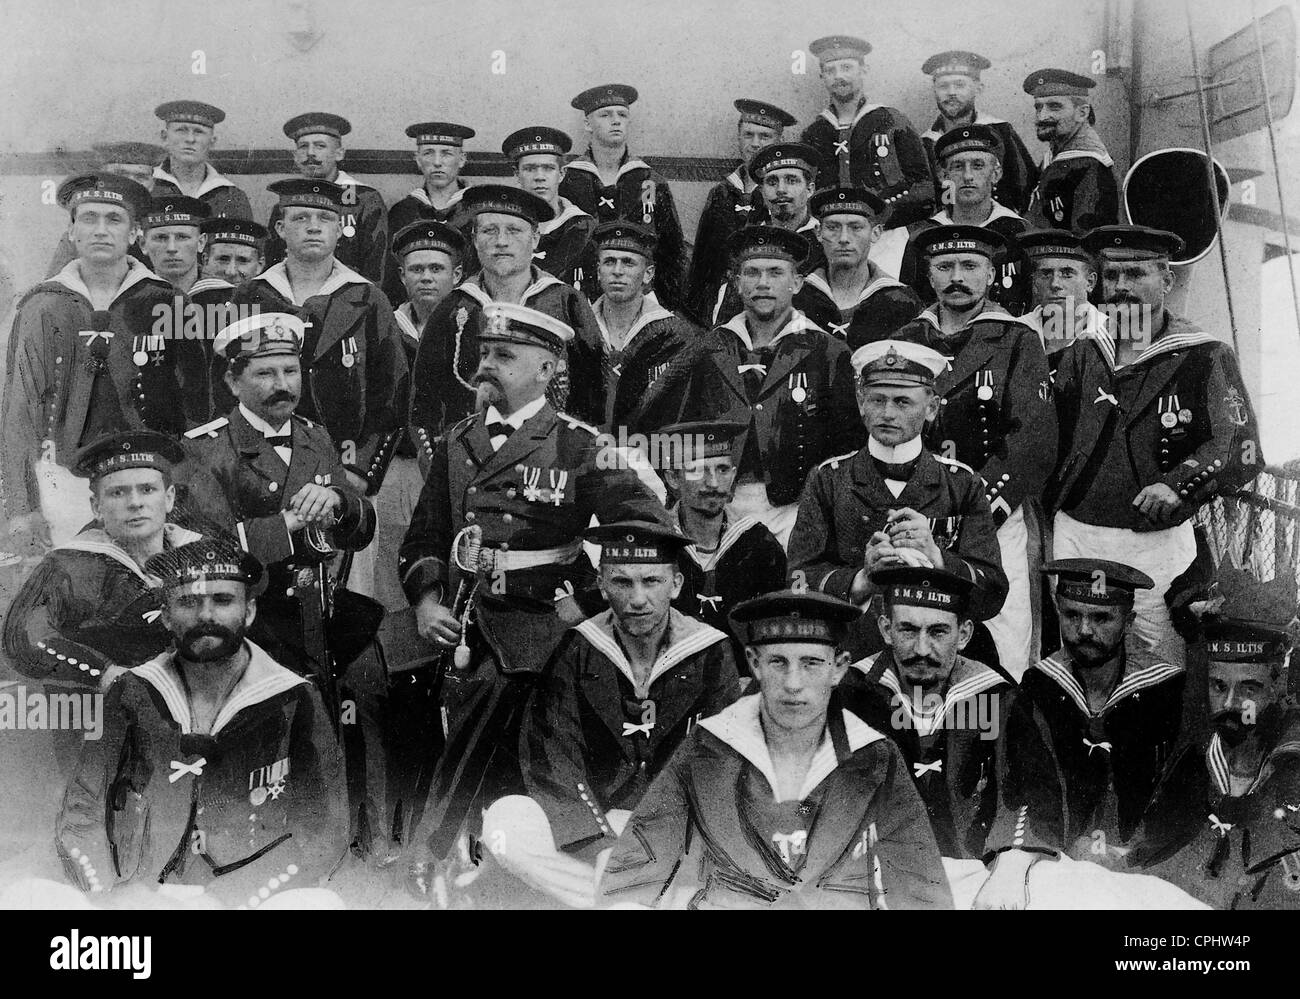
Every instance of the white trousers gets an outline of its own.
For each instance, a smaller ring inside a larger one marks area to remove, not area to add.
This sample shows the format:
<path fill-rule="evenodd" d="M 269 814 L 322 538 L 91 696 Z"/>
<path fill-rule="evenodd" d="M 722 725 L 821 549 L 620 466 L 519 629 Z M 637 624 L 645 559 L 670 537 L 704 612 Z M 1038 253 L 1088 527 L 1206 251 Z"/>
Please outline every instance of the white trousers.
<path fill-rule="evenodd" d="M 1029 538 L 1023 504 L 996 530 L 1002 566 L 1009 583 L 1008 595 L 1001 611 L 985 623 L 994 641 L 1002 667 L 1018 681 L 1024 673 L 1039 657 L 1035 648 L 1035 635 L 1031 585 L 1031 567 L 1029 561 Z"/>
<path fill-rule="evenodd" d="M 1134 607 L 1136 619 L 1129 636 L 1141 647 L 1150 651 L 1161 661 L 1180 666 L 1185 664 L 1185 643 L 1174 629 L 1165 598 L 1172 581 L 1186 570 L 1195 558 L 1196 548 L 1194 529 L 1190 521 L 1165 530 L 1145 532 L 1091 525 L 1076 520 L 1063 512 L 1057 512 L 1054 522 L 1053 558 L 1100 558 L 1124 564 L 1147 574 L 1156 583 L 1153 590 L 1136 590 Z"/>
<path fill-rule="evenodd" d="M 798 510 L 798 502 L 774 507 L 768 499 L 766 484 L 759 482 L 750 482 L 739 485 L 728 508 L 729 519 L 733 522 L 745 516 L 752 516 L 763 522 L 774 535 L 783 548 L 787 548 Z"/>

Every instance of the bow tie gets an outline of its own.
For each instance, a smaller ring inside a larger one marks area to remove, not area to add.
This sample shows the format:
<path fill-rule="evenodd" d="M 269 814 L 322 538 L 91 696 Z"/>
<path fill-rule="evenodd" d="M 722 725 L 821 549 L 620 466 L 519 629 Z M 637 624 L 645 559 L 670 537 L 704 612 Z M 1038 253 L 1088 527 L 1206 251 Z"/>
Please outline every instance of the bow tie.
<path fill-rule="evenodd" d="M 282 435 L 271 435 L 265 436 L 266 442 L 273 447 L 283 447 L 292 448 L 291 438 L 291 434 L 284 434 Z"/>
<path fill-rule="evenodd" d="M 917 466 L 919 458 L 904 463 L 889 463 L 872 456 L 871 460 L 874 466 L 884 478 L 905 482 L 911 478 Z"/>
<path fill-rule="evenodd" d="M 1088 756 L 1090 757 L 1094 750 L 1100 749 L 1110 754 L 1113 745 L 1108 741 L 1100 741 L 1094 742 L 1085 736 L 1082 741 L 1088 750 Z"/>
<path fill-rule="evenodd" d="M 919 778 L 931 772 L 941 774 L 943 765 L 943 760 L 939 759 L 928 763 L 915 762 L 912 764 L 915 778 Z"/>
<path fill-rule="evenodd" d="M 513 433 L 516 428 L 509 424 L 502 422 L 494 422 L 486 424 L 486 429 L 490 439 L 499 436 L 504 436 L 508 437 Z"/>

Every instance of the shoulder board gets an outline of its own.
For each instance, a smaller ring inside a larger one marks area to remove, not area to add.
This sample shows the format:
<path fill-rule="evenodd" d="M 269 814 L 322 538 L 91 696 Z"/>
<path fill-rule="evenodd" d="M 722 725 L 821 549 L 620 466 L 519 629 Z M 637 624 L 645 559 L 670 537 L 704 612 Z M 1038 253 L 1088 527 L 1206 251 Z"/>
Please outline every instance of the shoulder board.
<path fill-rule="evenodd" d="M 950 467 L 953 471 L 959 469 L 973 475 L 977 474 L 972 467 L 958 460 L 949 458 L 938 454 L 933 454 L 933 457 L 939 462 Z"/>
<path fill-rule="evenodd" d="M 197 427 L 185 432 L 184 437 L 191 440 L 206 436 L 214 439 L 219 431 L 229 424 L 228 418 L 222 417 L 205 424 Z"/>
<path fill-rule="evenodd" d="M 598 429 L 573 417 L 561 411 L 557 411 L 557 416 L 565 422 L 572 429 L 576 430 L 580 429 L 585 430 L 594 436 L 599 436 L 600 432 Z"/>
<path fill-rule="evenodd" d="M 850 458 L 857 454 L 857 451 L 852 451 L 847 453 L 829 458 L 819 463 L 818 469 L 829 467 L 833 470 L 838 469 L 840 462 Z"/>

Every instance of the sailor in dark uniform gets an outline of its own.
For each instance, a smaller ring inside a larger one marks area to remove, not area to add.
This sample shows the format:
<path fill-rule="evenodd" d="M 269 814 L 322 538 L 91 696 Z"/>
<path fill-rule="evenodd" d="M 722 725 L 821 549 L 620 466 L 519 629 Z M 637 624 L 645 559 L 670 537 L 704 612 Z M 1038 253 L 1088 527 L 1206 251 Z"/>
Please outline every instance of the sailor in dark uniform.
<path fill-rule="evenodd" d="M 921 435 L 925 422 L 937 415 L 941 405 L 934 384 L 949 362 L 942 354 L 919 344 L 885 340 L 866 345 L 853 354 L 860 419 L 870 436 L 866 447 L 824 460 L 808 478 L 788 548 L 790 573 L 794 585 L 829 594 L 863 607 L 878 591 L 870 576 L 877 568 L 893 565 L 940 567 L 972 581 L 971 618 L 985 621 L 1000 611 L 1008 590 L 983 479 L 968 466 L 925 449 Z M 857 659 L 883 647 L 875 623 L 865 617 L 854 625 L 849 647 Z"/>
<path fill-rule="evenodd" d="M 1027 870 L 1037 860 L 1062 853 L 1119 870 L 1165 766 L 1173 754 L 1182 725 L 1185 670 L 1128 648 L 1125 635 L 1132 623 L 1134 591 L 1153 587 L 1151 578 L 1127 565 L 1096 559 L 1061 559 L 1044 566 L 1043 572 L 1055 577 L 1062 648 L 1027 671 L 1004 731 L 1006 767 L 999 812 L 987 842 L 987 853 L 998 856 L 975 907 L 1023 907 Z"/>
<path fill-rule="evenodd" d="M 716 289 L 725 282 L 728 239 L 742 226 L 766 222 L 766 210 L 756 183 L 747 170 L 755 154 L 767 146 L 782 141 L 784 129 L 797 123 L 793 115 L 766 102 L 738 98 L 733 104 L 738 112 L 737 141 L 740 163 L 728 176 L 710 189 L 699 219 L 686 284 L 686 309 L 697 321 L 707 324 L 711 320 Z"/>
<path fill-rule="evenodd" d="M 583 113 L 590 143 L 586 151 L 570 161 L 559 194 L 601 223 L 618 219 L 637 222 L 653 229 L 658 237 L 656 260 L 656 295 L 666 308 L 677 308 L 682 295 L 686 260 L 684 237 L 672 193 L 667 181 L 642 160 L 630 157 L 628 142 L 632 104 L 639 98 L 636 90 L 629 85 L 607 84 L 587 89 L 572 100 L 570 105 Z M 594 266 L 584 265 L 584 289 L 589 300 L 597 296 Z"/>
<path fill-rule="evenodd" d="M 787 563 L 785 552 L 770 530 L 759 519 L 729 515 L 727 508 L 735 493 L 738 469 L 736 441 L 747 429 L 743 422 L 699 421 L 668 425 L 659 430 L 659 440 L 669 444 L 660 450 L 661 473 L 676 502 L 671 509 L 683 534 L 690 540 L 680 564 L 685 580 L 673 606 L 723 631 L 731 631 L 730 612 L 741 602 L 784 587 Z M 732 634 L 739 650 L 740 636 Z"/>
<path fill-rule="evenodd" d="M 952 129 L 935 143 L 936 174 L 943 192 L 943 207 L 930 218 L 917 223 L 909 229 L 911 235 L 898 276 L 928 304 L 935 301 L 924 256 L 918 252 L 916 236 L 933 227 L 957 224 L 986 228 L 1013 240 L 1010 246 L 998 252 L 993 283 L 987 297 L 1013 315 L 1019 315 L 1027 308 L 1028 282 L 1021 256 L 1013 239 L 1029 227 L 1020 215 L 994 198 L 996 180 L 1001 174 L 997 135 L 990 126 L 972 125 Z"/>
<path fill-rule="evenodd" d="M 982 475 L 998 536 L 1002 564 L 1011 588 L 1002 612 L 987 625 L 995 640 L 1002 667 L 1016 679 L 1039 658 L 1036 605 L 1038 594 L 1038 523 L 1027 517 L 1026 500 L 1041 496 L 1055 463 L 1057 435 L 1046 357 L 1034 329 L 986 300 L 994 278 L 994 259 L 1009 247 L 994 230 L 973 226 L 939 226 L 922 232 L 915 241 L 918 256 L 927 262 L 930 282 L 940 300 L 897 333 L 898 338 L 924 343 L 950 358 L 950 367 L 935 382 L 941 398 L 940 415 L 926 429 L 927 446 L 970 465 Z"/>
<path fill-rule="evenodd" d="M 1105 334 L 1081 336 L 1058 354 L 1054 389 L 1064 445 L 1051 490 L 1055 555 L 1121 560 L 1150 575 L 1156 587 L 1138 595 L 1133 632 L 1162 661 L 1180 664 L 1185 660 L 1184 640 L 1173 627 L 1165 597 L 1173 581 L 1192 565 L 1197 546 L 1191 518 L 1217 494 L 1233 492 L 1248 483 L 1263 467 L 1258 427 L 1233 351 L 1225 342 L 1167 310 L 1166 297 L 1175 280 L 1168 261 L 1183 243 L 1174 233 L 1133 226 L 1112 226 L 1092 231 L 1082 245 L 1099 258 L 1108 323 Z"/>
<path fill-rule="evenodd" d="M 653 231 L 631 222 L 603 222 L 593 234 L 601 293 L 591 307 L 602 337 L 602 370 L 607 408 L 602 423 L 615 432 L 626 423 L 680 350 L 704 332 L 679 315 L 661 306 L 653 291 L 654 257 L 657 238 Z"/>
<path fill-rule="evenodd" d="M 302 178 L 327 181 L 343 189 L 339 201 L 341 232 L 336 250 L 338 260 L 371 282 L 381 283 L 389 245 L 386 207 L 380 193 L 371 186 L 360 182 L 339 167 L 345 152 L 341 139 L 351 131 L 351 124 L 341 116 L 320 112 L 310 112 L 296 116 L 285 123 L 283 131 L 295 145 L 293 154 L 295 166 Z M 267 224 L 270 231 L 266 254 L 268 266 L 278 263 L 286 256 L 285 242 L 277 227 L 282 215 L 284 205 L 276 205 Z"/>
<path fill-rule="evenodd" d="M 1251 622 L 1224 619 L 1207 627 L 1203 642 L 1208 661 L 1208 702 L 1211 727 L 1206 737 L 1189 744 L 1170 762 L 1147 810 L 1140 837 L 1127 857 L 1129 867 L 1168 880 L 1217 909 L 1300 909 L 1300 713 L 1285 703 L 1286 661 L 1293 644 L 1283 628 Z"/>
<path fill-rule="evenodd" d="M 571 139 L 563 131 L 545 126 L 528 126 L 512 133 L 503 140 L 502 151 L 514 164 L 514 175 L 521 188 L 547 202 L 554 214 L 539 225 L 539 242 L 532 259 L 540 269 L 581 290 L 591 288 L 591 282 L 584 270 L 584 264 L 589 265 L 588 244 L 597 222 L 592 216 L 559 194 L 566 173 L 565 156 L 571 148 Z"/>
<path fill-rule="evenodd" d="M 821 594 L 784 591 L 750 600 L 735 609 L 737 624 L 745 629 L 746 657 L 760 689 L 698 724 L 639 802 L 602 871 L 596 902 L 668 909 L 916 909 L 952 907 L 952 898 L 925 810 L 897 746 L 886 736 L 840 706 L 833 694 L 850 661 L 843 648 L 845 625 L 859 614 L 857 607 Z"/>
<path fill-rule="evenodd" d="M 595 880 L 592 866 L 601 851 L 612 847 L 636 804 L 697 723 L 729 706 L 741 692 L 735 659 L 726 634 L 675 609 L 670 601 L 683 580 L 677 564 L 686 540 L 676 530 L 651 522 L 627 521 L 595 527 L 585 536 L 601 545 L 599 586 L 610 608 L 582 622 L 565 635 L 538 682 L 522 718 L 518 749 L 527 797 L 511 795 L 492 804 L 484 818 L 485 843 L 500 866 L 540 892 L 525 895 L 517 880 L 508 903 L 513 908 L 533 901 L 591 906 Z M 486 883 L 497 879 L 482 877 L 473 886 L 475 900 L 486 905 Z M 573 891 L 573 880 L 581 879 L 583 891 Z"/>
<path fill-rule="evenodd" d="M 807 320 L 792 303 L 802 281 L 799 272 L 808 245 L 803 236 L 780 227 L 746 226 L 732 238 L 732 272 L 745 310 L 680 351 L 633 422 L 650 430 L 679 421 L 704 419 L 738 421 L 749 427 L 740 443 L 739 481 L 730 510 L 735 517 L 756 516 L 784 545 L 793 526 L 799 495 L 809 471 L 829 455 L 856 447 L 864 437 L 853 395 L 853 378 L 847 345 Z"/>
<path fill-rule="evenodd" d="M 1038 179 L 1024 216 L 1033 228 L 1061 228 L 1081 235 L 1098 226 L 1115 224 L 1119 219 L 1119 185 L 1114 162 L 1094 128 L 1095 112 L 1088 92 L 1097 84 L 1091 78 L 1059 69 L 1041 69 L 1025 78 L 1023 90 L 1034 98 L 1037 138 L 1050 146 L 1040 164 Z"/>
<path fill-rule="evenodd" d="M 1012 125 L 1003 119 L 978 111 L 974 104 L 984 90 L 979 74 L 992 65 L 985 57 L 969 51 L 955 50 L 932 55 L 922 66 L 922 72 L 931 77 L 939 115 L 928 130 L 921 135 L 936 177 L 942 176 L 934 148 L 937 141 L 953 129 L 971 125 L 987 126 L 996 136 L 995 152 L 1001 165 L 1001 174 L 995 185 L 993 196 L 997 202 L 1014 212 L 1025 211 L 1037 178 L 1037 169 L 1029 152 Z"/>
<path fill-rule="evenodd" d="M 201 280 L 216 279 L 237 287 L 246 283 L 264 269 L 267 228 L 252 220 L 221 216 L 205 219 L 199 228 L 207 240 L 201 258 Z"/>
<path fill-rule="evenodd" d="M 415 141 L 414 159 L 423 177 L 422 183 L 392 205 L 387 211 L 387 231 L 390 237 L 417 221 L 427 219 L 455 225 L 460 225 L 459 206 L 468 185 L 459 178 L 467 159 L 463 143 L 476 135 L 475 130 L 467 126 L 448 122 L 423 122 L 407 126 L 406 135 Z M 386 262 L 382 284 L 383 290 L 393 304 L 397 305 L 405 302 L 405 289 L 391 257 Z"/>
<path fill-rule="evenodd" d="M 144 569 L 161 583 L 164 622 L 176 645 L 126 673 L 107 691 L 103 737 L 85 742 L 78 768 L 65 793 L 55 841 L 66 878 L 92 901 L 132 899 L 131 889 L 156 891 L 170 902 L 167 908 L 259 908 L 272 899 L 289 907 L 340 907 L 334 893 L 294 892 L 319 886 L 342 862 L 347 845 L 346 790 L 342 758 L 331 717 L 315 688 L 245 636 L 259 608 L 255 596 L 263 571 L 257 560 L 226 539 L 206 538 L 154 555 Z"/>
<path fill-rule="evenodd" d="M 866 188 L 883 199 L 890 213 L 877 259 L 887 273 L 896 274 L 906 240 L 906 227 L 934 212 L 936 192 L 925 147 L 907 117 L 896 108 L 867 102 L 864 90 L 865 58 L 872 48 L 866 40 L 837 34 L 816 40 L 809 44 L 809 52 L 819 60 L 821 78 L 829 93 L 830 103 L 804 130 L 800 140 L 817 149 L 825 170 L 822 184 Z"/>
<path fill-rule="evenodd" d="M 600 332 L 584 294 L 538 267 L 532 256 L 540 240 L 540 225 L 551 216 L 551 208 L 543 199 L 514 187 L 484 184 L 470 188 L 461 206 L 473 219 L 471 237 L 481 267 L 455 287 L 429 316 L 412 371 L 410 420 L 422 468 L 427 466 L 434 438 L 475 411 L 475 379 L 484 307 L 494 302 L 517 303 L 548 314 L 578 334 L 566 344 L 565 364 L 548 385 L 552 404 L 587 422 L 599 424 L 605 416 L 604 382 L 600 374 Z"/>
<path fill-rule="evenodd" d="M 1029 310 L 1020 317 L 1038 330 L 1054 378 L 1061 351 L 1081 336 L 1095 336 L 1106 329 L 1108 317 L 1089 300 L 1099 280 L 1097 261 L 1091 251 L 1084 248 L 1081 238 L 1065 229 L 1028 230 L 1017 237 L 1027 275 L 1030 292 Z"/>
<path fill-rule="evenodd" d="M 208 391 L 201 328 L 196 339 L 177 334 L 168 321 L 174 314 L 176 292 L 161 278 L 129 254 L 138 222 L 148 207 L 148 192 L 132 180 L 107 174 L 85 174 L 66 181 L 59 189 L 59 202 L 70 212 L 69 234 L 78 255 L 57 274 L 27 291 L 19 301 L 7 349 L 0 456 L 0 493 L 4 500 L 10 551 L 40 548 L 46 531 L 56 545 L 74 536 L 91 517 L 87 491 L 69 470 L 79 449 L 107 434 L 146 428 L 176 436 L 206 418 Z"/>
<path fill-rule="evenodd" d="M 870 579 L 883 591 L 883 612 L 878 625 L 888 648 L 853 664 L 838 688 L 841 703 L 879 731 L 886 732 L 898 744 L 927 810 L 942 857 L 982 859 L 986 837 L 993 824 L 998 802 L 998 742 L 1014 688 L 1005 676 L 960 654 L 975 630 L 966 610 L 972 585 L 969 579 L 938 569 L 900 566 L 875 570 Z"/>
<path fill-rule="evenodd" d="M 216 143 L 215 127 L 227 117 L 221 109 L 199 101 L 180 100 L 163 103 L 154 112 L 164 122 L 160 135 L 167 155 L 152 171 L 151 193 L 157 196 L 173 194 L 196 198 L 208 205 L 212 216 L 252 218 L 250 202 L 245 192 L 214 168 L 209 161 L 209 152 Z"/>
<path fill-rule="evenodd" d="M 177 195 L 163 195 L 152 198 L 141 221 L 142 241 L 153 272 L 170 283 L 177 292 L 184 296 L 200 278 L 199 260 L 206 245 L 206 238 L 202 233 L 202 225 L 209 218 L 209 206 L 198 199 Z"/>
<path fill-rule="evenodd" d="M 74 463 L 74 475 L 88 479 L 94 521 L 43 557 L 11 602 L 4 617 L 3 645 L 6 658 L 20 674 L 44 681 L 47 696 L 104 688 L 123 669 L 142 663 L 165 650 L 172 639 L 159 619 L 159 603 L 142 566 L 154 554 L 200 537 L 168 520 L 176 503 L 172 468 L 184 458 L 183 447 L 171 437 L 144 429 L 105 436 L 82 450 Z M 57 731 L 53 738 L 60 771 L 68 774 L 83 733 Z"/>
<path fill-rule="evenodd" d="M 922 309 L 921 299 L 901 281 L 883 271 L 868 255 L 882 233 L 883 201 L 866 189 L 831 187 L 815 193 L 810 201 L 810 209 L 818 223 L 817 236 L 826 262 L 808 273 L 795 303 L 811 319 L 855 348 L 873 340 L 887 339 Z"/>

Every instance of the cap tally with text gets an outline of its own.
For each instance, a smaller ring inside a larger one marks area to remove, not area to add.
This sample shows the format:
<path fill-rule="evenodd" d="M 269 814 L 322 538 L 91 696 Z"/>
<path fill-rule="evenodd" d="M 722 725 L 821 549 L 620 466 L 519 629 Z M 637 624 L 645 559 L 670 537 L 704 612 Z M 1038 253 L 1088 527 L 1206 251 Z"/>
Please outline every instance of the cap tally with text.
<path fill-rule="evenodd" d="M 802 235 L 772 225 L 752 225 L 743 227 L 729 238 L 729 255 L 734 265 L 752 259 L 783 259 L 798 265 L 803 263 L 809 251 L 808 243 Z"/>
<path fill-rule="evenodd" d="M 584 533 L 585 540 L 601 545 L 601 563 L 636 564 L 676 564 L 681 551 L 692 542 L 677 530 L 652 521 L 621 521 L 591 528 Z"/>
<path fill-rule="evenodd" d="M 136 219 L 147 209 L 150 199 L 149 191 L 142 185 L 121 175 L 104 172 L 97 172 L 75 176 L 65 181 L 59 188 L 57 194 L 58 202 L 74 214 L 79 205 L 90 203 L 104 203 L 124 208 Z"/>
<path fill-rule="evenodd" d="M 225 357 L 228 361 L 247 360 L 260 356 L 299 354 L 305 334 L 305 325 L 302 319 L 290 313 L 268 312 L 243 318 L 221 329 L 213 341 L 214 353 Z"/>
<path fill-rule="evenodd" d="M 168 226 L 188 226 L 201 227 L 202 223 L 210 216 L 211 208 L 207 203 L 194 198 L 178 195 L 174 196 L 156 196 L 151 199 L 141 222 L 142 228 L 146 230 Z"/>
<path fill-rule="evenodd" d="M 852 214 L 864 217 L 874 222 L 879 220 L 885 212 L 885 202 L 879 196 L 867 189 L 854 187 L 833 187 L 821 190 L 812 196 L 809 203 L 810 213 L 819 220 L 834 215 Z"/>
<path fill-rule="evenodd" d="M 637 100 L 639 95 L 636 89 L 629 85 L 612 83 L 600 85 L 585 90 L 572 99 L 571 106 L 587 114 L 608 106 L 629 106 Z"/>
<path fill-rule="evenodd" d="M 572 139 L 560 129 L 537 125 L 519 129 L 507 136 L 502 143 L 502 153 L 515 162 L 528 155 L 545 155 L 564 156 L 572 147 Z"/>
<path fill-rule="evenodd" d="M 406 135 L 415 140 L 416 145 L 441 145 L 461 148 L 465 140 L 476 136 L 475 130 L 467 126 L 449 122 L 423 122 L 410 125 L 405 130 Z"/>
<path fill-rule="evenodd" d="M 922 344 L 896 340 L 881 340 L 866 344 L 854 351 L 850 358 L 851 364 L 864 386 L 933 387 L 938 376 L 949 367 L 949 361 L 943 354 Z"/>
<path fill-rule="evenodd" d="M 915 250 L 922 255 L 930 257 L 953 253 L 973 253 L 992 259 L 1012 245 L 1009 238 L 998 232 L 981 226 L 965 225 L 941 225 L 922 230 L 911 240 Z"/>
<path fill-rule="evenodd" d="M 498 341 L 542 347 L 558 354 L 564 354 L 567 344 L 576 336 L 573 328 L 549 314 L 517 304 L 497 302 L 485 306 L 482 311 L 483 326 L 478 336 L 481 342 Z"/>
<path fill-rule="evenodd" d="M 750 177 L 756 182 L 760 182 L 767 173 L 782 169 L 800 169 L 811 179 L 815 177 L 821 165 L 820 157 L 816 149 L 806 144 L 795 142 L 793 143 L 776 143 L 766 147 L 754 155 L 749 166 Z"/>
<path fill-rule="evenodd" d="M 738 99 L 734 101 L 734 106 L 739 113 L 740 122 L 748 122 L 772 129 L 779 130 L 794 125 L 798 119 L 784 110 L 768 103 L 750 99 Z"/>
<path fill-rule="evenodd" d="M 1138 225 L 1108 225 L 1093 229 L 1082 237 L 1082 245 L 1099 257 L 1114 260 L 1136 260 L 1169 259 L 1181 252 L 1185 245 L 1184 239 L 1172 232 Z"/>
<path fill-rule="evenodd" d="M 342 186 L 329 181 L 299 177 L 279 180 L 268 185 L 268 190 L 278 195 L 280 208 L 301 207 L 324 209 L 342 214 L 342 205 L 345 192 Z"/>
<path fill-rule="evenodd" d="M 943 569 L 905 566 L 895 566 L 876 570 L 870 576 L 870 580 L 884 591 L 887 605 L 915 606 L 950 611 L 959 615 L 964 613 L 974 584 L 971 580 Z"/>
<path fill-rule="evenodd" d="M 267 228 L 254 220 L 228 216 L 218 216 L 205 219 L 200 226 L 201 232 L 208 236 L 208 246 L 217 243 L 235 243 L 255 247 L 259 247 L 269 234 Z"/>
<path fill-rule="evenodd" d="M 732 456 L 736 440 L 747 428 L 748 424 L 737 421 L 700 420 L 666 425 L 659 429 L 660 439 L 670 442 L 670 446 L 660 448 L 660 467 L 680 469 L 695 461 L 726 456 Z M 671 442 L 680 442 L 680 446 L 672 446 Z"/>
<path fill-rule="evenodd" d="M 1042 573 L 1057 576 L 1056 596 L 1082 602 L 1103 605 L 1132 604 L 1136 589 L 1154 589 L 1154 581 L 1145 573 L 1124 564 L 1102 559 L 1072 558 L 1052 561 L 1043 567 Z"/>
<path fill-rule="evenodd" d="M 207 103 L 190 100 L 177 100 L 159 104 L 155 110 L 155 115 L 166 123 L 186 122 L 203 125 L 211 128 L 225 119 L 226 115 L 223 110 Z"/>
<path fill-rule="evenodd" d="M 434 250 L 444 252 L 455 261 L 459 261 L 464 255 L 467 245 L 465 237 L 453 227 L 434 220 L 419 220 L 402 228 L 392 238 L 392 254 L 399 260 L 409 253 L 418 250 Z"/>
<path fill-rule="evenodd" d="M 155 578 L 163 588 L 182 586 L 201 581 L 234 580 L 253 587 L 262 579 L 263 569 L 261 563 L 237 544 L 224 538 L 206 537 L 164 551 L 150 558 L 144 566 L 146 574 Z"/>
<path fill-rule="evenodd" d="M 179 442 L 165 434 L 149 430 L 132 430 L 105 436 L 83 447 L 74 458 L 72 469 L 74 475 L 95 481 L 110 473 L 135 468 L 155 469 L 167 473 L 185 458 L 185 451 Z"/>
<path fill-rule="evenodd" d="M 304 135 L 315 134 L 326 134 L 340 139 L 351 131 L 352 126 L 348 120 L 340 116 L 324 112 L 307 112 L 289 119 L 283 126 L 283 133 L 296 143 Z"/>
<path fill-rule="evenodd" d="M 1084 247 L 1081 237 L 1068 230 L 1046 229 L 1027 231 L 1017 236 L 1017 244 L 1024 254 L 1032 260 L 1047 258 L 1066 258 L 1079 260 L 1091 264 L 1094 259 L 1092 253 Z"/>
<path fill-rule="evenodd" d="M 862 614 L 857 606 L 823 593 L 783 590 L 757 597 L 738 604 L 731 612 L 732 621 L 742 626 L 738 629 L 747 645 L 809 642 L 837 646 L 843 638 L 845 627 Z"/>
<path fill-rule="evenodd" d="M 512 215 L 536 225 L 549 220 L 555 215 L 553 209 L 544 199 L 515 187 L 495 184 L 486 184 L 467 187 L 461 201 L 461 210 L 474 216 L 484 213 L 492 213 Z"/>
<path fill-rule="evenodd" d="M 591 238 L 597 250 L 625 250 L 652 259 L 657 245 L 657 236 L 654 231 L 641 225 L 620 220 L 601 223 L 594 229 Z"/>
<path fill-rule="evenodd" d="M 936 141 L 934 149 L 936 159 L 941 163 L 949 156 L 964 152 L 983 152 L 992 154 L 1000 158 L 1000 142 L 996 132 L 987 125 L 974 124 L 956 127 L 948 131 Z"/>
<path fill-rule="evenodd" d="M 986 58 L 976 53 L 963 50 L 952 50 L 932 55 L 923 63 L 922 73 L 934 77 L 953 74 L 967 76 L 977 81 L 980 77 L 980 72 L 991 67 L 991 62 Z"/>
<path fill-rule="evenodd" d="M 1043 98 L 1055 96 L 1065 96 L 1087 98 L 1091 89 L 1096 86 L 1096 81 L 1089 77 L 1061 69 L 1047 68 L 1034 71 L 1025 78 L 1023 85 L 1024 92 L 1036 98 Z"/>
<path fill-rule="evenodd" d="M 831 35 L 816 39 L 809 44 L 808 51 L 822 63 L 842 59 L 862 59 L 872 51 L 872 46 L 865 39 L 844 35 Z"/>
<path fill-rule="evenodd" d="M 165 150 L 161 147 L 150 143 L 131 141 L 116 141 L 114 142 L 93 143 L 91 147 L 103 165 L 114 164 L 145 165 L 152 167 L 158 165 L 166 155 Z"/>
<path fill-rule="evenodd" d="M 1285 629 L 1261 623 L 1229 619 L 1206 624 L 1203 643 L 1208 660 L 1222 662 L 1273 663 L 1282 661 L 1287 655 L 1292 646 L 1291 638 Z"/>

